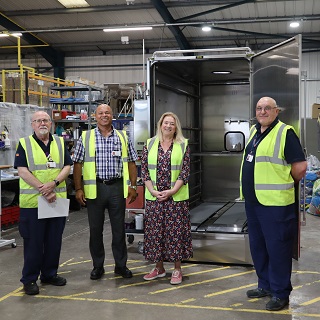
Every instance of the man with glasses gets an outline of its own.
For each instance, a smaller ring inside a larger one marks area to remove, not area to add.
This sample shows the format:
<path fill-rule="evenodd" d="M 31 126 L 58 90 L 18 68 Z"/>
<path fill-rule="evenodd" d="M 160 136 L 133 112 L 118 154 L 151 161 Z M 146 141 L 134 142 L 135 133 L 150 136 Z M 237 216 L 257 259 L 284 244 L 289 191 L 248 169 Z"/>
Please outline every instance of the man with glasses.
<path fill-rule="evenodd" d="M 298 224 L 295 199 L 295 188 L 306 172 L 307 164 L 299 139 L 291 126 L 285 124 L 278 119 L 279 110 L 275 100 L 269 97 L 262 97 L 256 105 L 256 116 L 258 123 L 251 128 L 249 140 L 244 152 L 240 176 L 240 197 L 245 199 L 245 205 L 247 217 L 250 247 L 253 262 L 258 278 L 258 288 L 247 291 L 248 298 L 259 298 L 267 296 L 272 297 L 266 305 L 266 309 L 270 311 L 277 311 L 283 309 L 289 302 L 289 296 L 292 290 L 291 279 L 293 246 Z"/>
<path fill-rule="evenodd" d="M 50 131 L 52 124 L 50 117 L 45 111 L 37 111 L 32 116 L 31 124 L 34 132 L 32 135 L 20 139 L 16 153 L 14 167 L 18 169 L 20 192 L 19 200 L 20 212 L 19 232 L 23 238 L 24 248 L 24 263 L 21 281 L 23 283 L 25 293 L 29 295 L 35 295 L 39 293 L 39 288 L 37 284 L 37 280 L 39 276 L 42 283 L 58 286 L 62 286 L 66 284 L 66 279 L 57 275 L 62 241 L 62 236 L 65 225 L 66 217 L 55 217 L 43 219 L 38 219 L 38 197 L 42 196 L 48 203 L 55 202 L 57 198 L 66 198 L 66 185 L 65 180 L 69 175 L 71 166 L 73 163 L 64 142 L 63 138 L 51 135 Z"/>

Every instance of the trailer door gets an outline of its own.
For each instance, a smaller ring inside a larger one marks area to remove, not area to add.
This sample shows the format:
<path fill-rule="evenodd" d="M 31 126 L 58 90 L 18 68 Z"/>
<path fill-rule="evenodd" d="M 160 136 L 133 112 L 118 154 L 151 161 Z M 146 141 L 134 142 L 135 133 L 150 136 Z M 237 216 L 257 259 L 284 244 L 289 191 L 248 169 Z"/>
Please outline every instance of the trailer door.
<path fill-rule="evenodd" d="M 300 87 L 301 43 L 301 34 L 251 57 L 251 81 L 250 96 L 251 105 L 250 109 L 251 113 L 251 120 L 255 115 L 255 107 L 258 100 L 264 96 L 269 96 L 275 99 L 281 110 L 279 117 L 283 122 L 294 127 L 303 145 L 302 124 L 299 119 L 302 119 L 300 104 Z M 299 219 L 293 257 L 297 260 L 300 255 L 300 229 L 301 221 L 300 217 L 299 198 L 300 192 L 296 189 L 296 208 Z"/>

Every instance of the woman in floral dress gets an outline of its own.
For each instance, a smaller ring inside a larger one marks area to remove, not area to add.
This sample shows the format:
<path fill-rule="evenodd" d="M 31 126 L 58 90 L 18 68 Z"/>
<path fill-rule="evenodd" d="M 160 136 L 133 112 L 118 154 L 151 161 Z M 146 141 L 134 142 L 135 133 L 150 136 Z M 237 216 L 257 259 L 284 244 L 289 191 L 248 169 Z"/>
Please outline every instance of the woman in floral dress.
<path fill-rule="evenodd" d="M 146 202 L 144 220 L 145 224 L 144 231 L 144 256 L 148 260 L 156 263 L 155 267 L 151 272 L 144 276 L 144 280 L 151 280 L 165 276 L 164 261 L 173 262 L 174 266 L 170 282 L 172 284 L 180 284 L 182 280 L 181 261 L 191 258 L 193 253 L 192 249 L 191 226 L 189 210 L 189 198 L 188 181 L 190 173 L 190 151 L 187 140 L 183 137 L 180 122 L 177 116 L 171 112 L 166 112 L 161 117 L 157 125 L 157 132 L 155 136 L 147 141 L 147 145 L 144 148 L 141 161 L 142 177 L 145 183 L 145 192 Z"/>

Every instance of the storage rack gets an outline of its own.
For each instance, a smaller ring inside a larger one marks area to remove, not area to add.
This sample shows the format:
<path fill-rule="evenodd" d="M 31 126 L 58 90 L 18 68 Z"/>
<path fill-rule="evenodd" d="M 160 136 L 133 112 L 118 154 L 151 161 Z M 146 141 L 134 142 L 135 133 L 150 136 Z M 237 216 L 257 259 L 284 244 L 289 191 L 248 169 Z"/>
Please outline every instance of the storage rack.
<path fill-rule="evenodd" d="M 88 120 L 66 119 L 59 119 L 57 120 L 53 119 L 55 123 L 71 123 L 73 128 L 78 125 L 82 123 L 87 125 L 89 131 L 92 126 L 92 122 L 91 113 L 93 110 L 93 106 L 98 104 L 93 100 L 92 95 L 92 91 L 101 91 L 100 89 L 89 86 L 76 86 L 72 87 L 62 86 L 53 86 L 50 90 L 57 90 L 60 94 L 60 98 L 64 94 L 69 93 L 73 94 L 77 92 L 88 92 L 88 100 L 82 100 L 66 98 L 67 99 L 61 99 L 50 103 L 54 106 L 57 106 L 59 111 L 61 108 L 61 106 L 67 106 L 72 108 L 73 112 L 76 106 L 82 106 L 86 107 L 86 109 L 88 116 Z M 77 140 L 72 137 L 66 141 L 73 141 Z"/>

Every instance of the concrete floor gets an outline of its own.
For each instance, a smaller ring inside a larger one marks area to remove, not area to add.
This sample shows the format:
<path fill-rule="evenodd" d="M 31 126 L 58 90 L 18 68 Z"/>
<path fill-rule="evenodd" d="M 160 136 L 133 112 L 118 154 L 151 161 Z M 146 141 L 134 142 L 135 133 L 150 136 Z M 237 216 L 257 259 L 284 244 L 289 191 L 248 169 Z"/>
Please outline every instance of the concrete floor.
<path fill-rule="evenodd" d="M 301 256 L 299 261 L 294 261 L 292 280 L 294 288 L 290 300 L 290 307 L 278 312 L 271 312 L 264 310 L 269 298 L 249 299 L 245 295 L 247 289 L 256 287 L 256 276 L 252 267 L 228 266 L 189 263 L 183 264 L 184 281 L 181 285 L 173 286 L 169 284 L 172 268 L 172 264 L 166 264 L 168 277 L 147 282 L 142 279 L 143 275 L 153 267 L 138 253 L 137 244 L 143 237 L 138 235 L 133 243 L 128 245 L 129 256 L 128 267 L 134 272 L 134 277 L 130 279 L 117 278 L 113 272 L 113 261 L 110 248 L 110 226 L 106 220 L 105 241 L 107 256 L 105 263 L 106 273 L 103 278 L 97 281 L 90 280 L 89 275 L 92 268 L 92 263 L 88 248 L 88 227 L 86 209 L 71 213 L 65 229 L 59 273 L 68 279 L 66 287 L 57 287 L 39 284 L 40 294 L 36 296 L 27 296 L 21 291 L 22 287 L 20 282 L 23 254 L 22 240 L 16 227 L 2 231 L 2 237 L 6 239 L 16 238 L 17 247 L 12 249 L 10 245 L 0 248 L 0 319 L 11 320 L 22 320 L 26 319 L 39 320 L 75 319 L 79 320 L 102 319 L 150 319 L 154 320 L 161 319 L 227 319 L 273 319 L 313 319 L 320 318 L 320 217 L 307 215 L 307 225 L 302 227 L 301 248 Z"/>

